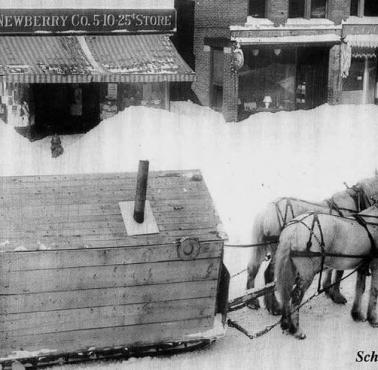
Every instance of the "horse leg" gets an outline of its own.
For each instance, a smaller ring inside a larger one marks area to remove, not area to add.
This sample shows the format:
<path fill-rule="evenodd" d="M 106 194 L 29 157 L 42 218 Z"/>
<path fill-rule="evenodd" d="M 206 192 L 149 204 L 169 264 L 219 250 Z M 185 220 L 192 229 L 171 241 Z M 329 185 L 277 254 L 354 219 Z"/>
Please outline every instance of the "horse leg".
<path fill-rule="evenodd" d="M 371 263 L 371 272 L 372 270 L 371 283 L 370 296 L 368 306 L 367 319 L 369 322 L 371 326 L 378 328 L 377 302 L 378 294 L 378 258 L 375 258 Z"/>
<path fill-rule="evenodd" d="M 332 270 L 328 270 L 324 271 L 325 278 L 324 278 L 322 286 L 324 287 L 322 288 L 326 290 L 325 291 L 326 296 L 330 297 L 330 295 L 328 287 L 331 285 L 332 281 Z"/>
<path fill-rule="evenodd" d="M 361 310 L 361 303 L 363 294 L 365 290 L 366 275 L 363 270 L 358 270 L 357 274 L 355 290 L 355 296 L 351 312 L 351 315 L 354 321 L 365 321 L 365 318 Z"/>
<path fill-rule="evenodd" d="M 345 297 L 341 294 L 340 289 L 340 282 L 342 278 L 344 271 L 342 270 L 337 270 L 336 273 L 335 281 L 334 285 L 329 288 L 328 292 L 328 296 L 337 304 L 345 304 L 347 301 Z"/>
<path fill-rule="evenodd" d="M 257 274 L 262 263 L 265 258 L 265 248 L 261 247 L 257 247 L 253 249 L 252 247 L 250 260 L 248 264 L 247 269 L 248 274 L 246 288 L 250 289 L 254 288 L 255 280 Z M 252 309 L 260 309 L 259 299 L 257 298 L 250 301 L 247 306 Z"/>
<path fill-rule="evenodd" d="M 274 292 L 275 291 L 267 293 L 264 297 L 264 302 L 267 309 L 271 314 L 275 315 L 279 315 L 281 314 L 281 310 L 280 305 L 277 300 Z M 271 260 L 264 274 L 266 284 L 270 283 L 274 281 L 275 257 L 275 251 L 272 251 Z"/>
<path fill-rule="evenodd" d="M 296 280 L 296 284 L 294 289 L 292 293 L 292 309 L 293 311 L 291 315 L 291 320 L 289 330 L 290 334 L 294 335 L 298 339 L 304 339 L 307 337 L 299 326 L 299 307 L 302 301 L 304 295 L 307 290 L 310 286 L 313 280 L 313 276 L 309 275 L 306 279 L 298 275 Z"/>

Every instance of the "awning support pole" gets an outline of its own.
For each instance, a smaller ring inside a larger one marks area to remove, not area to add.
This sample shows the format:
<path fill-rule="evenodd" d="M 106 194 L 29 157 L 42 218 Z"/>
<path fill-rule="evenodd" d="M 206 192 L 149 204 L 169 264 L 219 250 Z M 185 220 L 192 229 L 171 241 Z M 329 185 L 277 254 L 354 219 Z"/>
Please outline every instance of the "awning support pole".
<path fill-rule="evenodd" d="M 363 104 L 367 104 L 368 103 L 369 83 L 369 77 L 368 62 L 368 58 L 366 55 L 364 58 L 364 63 L 363 82 L 363 93 L 362 102 Z"/>

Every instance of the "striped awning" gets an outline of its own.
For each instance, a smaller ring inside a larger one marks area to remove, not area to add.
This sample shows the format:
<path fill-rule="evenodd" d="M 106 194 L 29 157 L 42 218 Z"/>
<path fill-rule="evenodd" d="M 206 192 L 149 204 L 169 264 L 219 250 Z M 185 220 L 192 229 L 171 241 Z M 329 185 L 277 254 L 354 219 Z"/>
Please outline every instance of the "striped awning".
<path fill-rule="evenodd" d="M 371 58 L 376 57 L 376 50 L 378 47 L 378 35 L 374 34 L 362 34 L 358 35 L 347 35 L 344 40 L 352 49 L 352 56 L 356 58 L 365 58 L 363 57 Z"/>
<path fill-rule="evenodd" d="M 78 83 L 101 82 L 151 82 L 194 81 L 194 73 L 181 57 L 167 35 L 157 34 L 143 35 L 75 36 L 0 36 L 0 79 L 10 82 L 31 83 Z"/>
<path fill-rule="evenodd" d="M 6 36 L 0 37 L 0 76 L 8 82 L 39 83 L 59 83 L 90 82 L 92 77 L 93 68 L 82 51 L 76 37 L 66 37 L 62 36 L 46 37 Z"/>
<path fill-rule="evenodd" d="M 181 57 L 167 35 L 139 35 L 125 35 L 89 36 L 85 36 L 86 44 L 101 73 L 95 78 L 99 78 L 103 82 L 151 82 L 174 81 L 194 81 L 194 73 Z"/>

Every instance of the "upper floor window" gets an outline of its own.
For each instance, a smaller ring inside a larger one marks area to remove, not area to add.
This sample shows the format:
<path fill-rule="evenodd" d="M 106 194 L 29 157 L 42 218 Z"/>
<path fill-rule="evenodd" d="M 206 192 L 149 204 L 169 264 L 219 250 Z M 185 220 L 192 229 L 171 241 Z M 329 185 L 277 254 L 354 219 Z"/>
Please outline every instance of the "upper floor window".
<path fill-rule="evenodd" d="M 364 12 L 364 16 L 371 17 L 373 17 L 378 16 L 378 1 L 376 0 L 365 0 Z"/>
<path fill-rule="evenodd" d="M 301 0 L 289 0 L 289 9 L 288 14 L 289 18 L 304 18 L 305 16 L 305 1 Z"/>
<path fill-rule="evenodd" d="M 249 0 L 249 15 L 256 18 L 265 18 L 266 16 L 266 0 Z"/>
<path fill-rule="evenodd" d="M 311 0 L 311 18 L 325 18 L 326 16 L 326 0 Z"/>
<path fill-rule="evenodd" d="M 359 14 L 358 15 L 359 9 L 359 0 L 351 0 L 350 11 L 350 15 L 353 16 L 358 16 Z"/>
<path fill-rule="evenodd" d="M 288 14 L 289 18 L 325 18 L 327 10 L 327 0 L 289 0 L 289 5 Z"/>
<path fill-rule="evenodd" d="M 371 17 L 377 17 L 378 15 L 378 1 L 376 0 L 351 0 L 350 14 L 351 16 L 355 16 L 364 17 L 362 16 Z"/>

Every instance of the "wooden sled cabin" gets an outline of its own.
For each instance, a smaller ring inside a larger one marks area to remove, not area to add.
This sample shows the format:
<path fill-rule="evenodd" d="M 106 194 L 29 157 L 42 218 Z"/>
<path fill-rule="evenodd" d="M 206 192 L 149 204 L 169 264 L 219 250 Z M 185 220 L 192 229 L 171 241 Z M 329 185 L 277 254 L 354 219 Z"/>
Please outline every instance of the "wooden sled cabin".
<path fill-rule="evenodd" d="M 215 319 L 223 315 L 223 323 L 227 308 L 228 288 L 227 273 L 222 264 L 224 237 L 220 231 L 220 223 L 201 173 L 197 171 L 173 171 L 149 173 L 143 223 L 136 222 L 133 216 L 137 201 L 136 188 L 140 187 L 135 173 L 100 174 L 57 176 L 4 177 L 0 179 L 0 361 L 3 365 L 15 359 L 32 358 L 123 346 L 130 348 L 215 338 L 223 333 L 224 326 Z"/>

